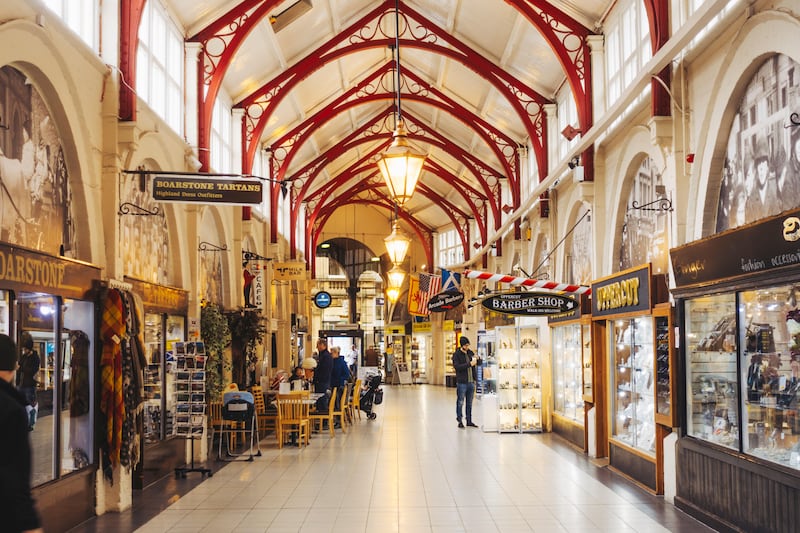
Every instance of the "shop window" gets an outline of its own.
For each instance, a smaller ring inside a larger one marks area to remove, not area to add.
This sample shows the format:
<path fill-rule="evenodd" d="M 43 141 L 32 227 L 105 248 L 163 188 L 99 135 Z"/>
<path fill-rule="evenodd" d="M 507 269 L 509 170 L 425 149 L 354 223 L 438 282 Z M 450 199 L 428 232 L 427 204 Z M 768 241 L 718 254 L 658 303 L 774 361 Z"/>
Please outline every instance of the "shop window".
<path fill-rule="evenodd" d="M 655 455 L 654 392 L 655 377 L 653 372 L 654 354 L 653 322 L 651 317 L 640 317 L 632 319 L 615 320 L 610 349 L 613 381 L 612 410 L 613 415 L 612 430 L 612 438 L 650 455 Z"/>
<path fill-rule="evenodd" d="M 0 290 L 0 333 L 8 335 L 10 334 L 9 311 L 9 295 L 8 291 Z"/>
<path fill-rule="evenodd" d="M 62 397 L 60 422 L 62 439 L 60 469 L 62 475 L 90 465 L 94 462 L 93 430 L 94 398 L 92 383 L 94 383 L 94 365 L 90 364 L 93 359 L 94 347 L 92 343 L 92 334 L 94 330 L 94 307 L 92 302 L 65 300 L 63 307 L 63 318 L 64 328 L 61 337 L 61 345 L 63 349 L 63 358 L 59 365 L 62 370 L 60 397 Z"/>
<path fill-rule="evenodd" d="M 798 416 L 798 394 L 800 387 L 800 315 L 793 285 L 741 292 L 739 307 L 740 341 L 742 352 L 739 369 L 741 382 L 745 388 L 742 398 L 743 452 L 800 470 L 800 420 Z"/>
<path fill-rule="evenodd" d="M 552 327 L 552 340 L 554 411 L 564 417 L 583 425 L 584 419 L 584 413 L 582 383 L 582 361 L 581 328 L 580 324 Z"/>
<path fill-rule="evenodd" d="M 731 294 L 695 298 L 686 303 L 687 392 L 687 422 L 689 435 L 724 446 L 738 449 L 739 427 L 737 411 L 738 386 L 736 376 L 737 351 L 735 297 Z"/>
<path fill-rule="evenodd" d="M 74 471 L 91 465 L 94 460 L 93 432 L 94 400 L 93 394 L 94 366 L 90 363 L 93 354 L 92 339 L 94 328 L 94 303 L 59 298 L 39 293 L 17 293 L 16 309 L 17 328 L 19 332 L 20 366 L 17 372 L 16 386 L 29 400 L 29 425 L 31 444 L 34 451 L 32 465 L 32 485 L 37 486 Z M 59 313 L 62 317 L 63 327 L 59 334 L 57 327 Z"/>

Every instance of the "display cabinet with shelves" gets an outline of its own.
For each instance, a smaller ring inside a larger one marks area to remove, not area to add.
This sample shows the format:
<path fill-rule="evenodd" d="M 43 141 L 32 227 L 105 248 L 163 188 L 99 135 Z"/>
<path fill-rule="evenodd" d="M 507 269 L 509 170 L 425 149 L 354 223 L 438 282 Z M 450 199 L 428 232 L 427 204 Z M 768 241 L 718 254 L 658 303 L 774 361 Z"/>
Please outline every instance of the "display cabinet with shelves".
<path fill-rule="evenodd" d="M 452 357 L 456 349 L 455 334 L 450 332 L 444 332 L 444 339 L 445 354 L 444 361 L 444 373 L 447 387 L 456 387 L 455 376 L 455 369 L 452 362 Z"/>
<path fill-rule="evenodd" d="M 581 325 L 576 323 L 556 326 L 552 328 L 552 344 L 554 412 L 583 426 L 584 418 L 582 380 L 582 356 Z"/>
<path fill-rule="evenodd" d="M 674 393 L 675 389 L 674 380 L 674 351 L 673 332 L 670 307 L 666 306 L 654 312 L 655 348 L 656 408 L 655 406 L 656 422 L 668 427 L 673 427 L 677 425 L 677 419 L 675 410 Z"/>
<path fill-rule="evenodd" d="M 612 436 L 615 440 L 649 455 L 655 455 L 656 448 L 655 414 L 655 396 L 653 319 L 648 316 L 629 319 L 618 319 L 613 322 L 614 326 L 611 350 L 611 356 L 613 382 L 612 409 Z"/>
<path fill-rule="evenodd" d="M 541 362 L 541 355 L 539 347 L 539 331 L 537 327 L 525 327 L 506 326 L 496 328 L 497 392 L 497 427 L 500 432 L 520 432 L 541 431 L 542 427 L 541 403 L 542 399 L 540 366 Z"/>
<path fill-rule="evenodd" d="M 581 351 L 583 379 L 582 388 L 583 402 L 594 403 L 593 384 L 593 369 L 592 346 L 592 337 L 591 322 L 581 323 L 582 339 Z"/>

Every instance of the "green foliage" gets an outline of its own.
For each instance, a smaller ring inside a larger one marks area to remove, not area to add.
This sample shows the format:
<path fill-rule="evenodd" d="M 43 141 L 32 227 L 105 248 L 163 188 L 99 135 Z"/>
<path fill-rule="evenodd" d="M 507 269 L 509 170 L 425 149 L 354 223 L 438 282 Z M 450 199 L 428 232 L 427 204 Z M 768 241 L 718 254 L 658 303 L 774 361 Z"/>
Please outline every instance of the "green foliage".
<path fill-rule="evenodd" d="M 219 399 L 224 384 L 223 379 L 224 372 L 230 369 L 224 358 L 224 350 L 231 344 L 231 332 L 227 320 L 219 306 L 214 304 L 209 304 L 202 307 L 201 312 L 201 336 L 205 344 L 208 357 L 206 364 L 206 394 L 209 401 L 215 401 Z"/>
<path fill-rule="evenodd" d="M 233 379 L 242 388 L 248 385 L 246 381 L 247 369 L 256 364 L 259 356 L 256 351 L 257 345 L 262 342 L 267 330 L 259 309 L 239 308 L 238 310 L 226 313 L 230 332 L 233 351 Z"/>

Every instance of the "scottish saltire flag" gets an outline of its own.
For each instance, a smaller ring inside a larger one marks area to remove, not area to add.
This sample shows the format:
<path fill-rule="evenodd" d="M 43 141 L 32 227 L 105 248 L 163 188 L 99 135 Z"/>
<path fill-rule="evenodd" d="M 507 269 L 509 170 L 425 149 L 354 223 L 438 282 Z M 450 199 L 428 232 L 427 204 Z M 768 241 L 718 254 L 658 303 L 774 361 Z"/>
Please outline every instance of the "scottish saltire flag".
<path fill-rule="evenodd" d="M 455 292 L 461 292 L 460 281 L 461 275 L 455 272 L 440 268 L 441 272 L 442 286 L 441 291 L 444 292 L 452 291 Z"/>

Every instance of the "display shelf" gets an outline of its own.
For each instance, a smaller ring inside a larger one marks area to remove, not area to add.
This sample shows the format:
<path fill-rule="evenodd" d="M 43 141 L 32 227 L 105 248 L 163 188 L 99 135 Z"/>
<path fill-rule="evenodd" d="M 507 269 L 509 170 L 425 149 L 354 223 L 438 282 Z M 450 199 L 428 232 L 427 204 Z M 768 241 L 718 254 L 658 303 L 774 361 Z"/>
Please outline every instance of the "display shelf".
<path fill-rule="evenodd" d="M 540 431 L 542 427 L 541 404 L 541 386 L 539 338 L 538 327 L 529 327 L 504 326 L 496 328 L 497 392 L 497 426 L 499 432 L 517 432 Z"/>
<path fill-rule="evenodd" d="M 612 388 L 615 392 L 612 399 L 614 419 L 612 438 L 649 455 L 655 455 L 655 434 L 654 390 L 655 382 L 653 374 L 654 355 L 653 320 L 650 316 L 630 319 L 614 320 L 614 334 L 611 347 L 614 383 Z"/>
<path fill-rule="evenodd" d="M 582 360 L 581 325 L 576 323 L 556 326 L 552 327 L 553 351 L 552 349 L 553 370 L 554 412 L 583 426 L 584 418 L 582 380 Z"/>

